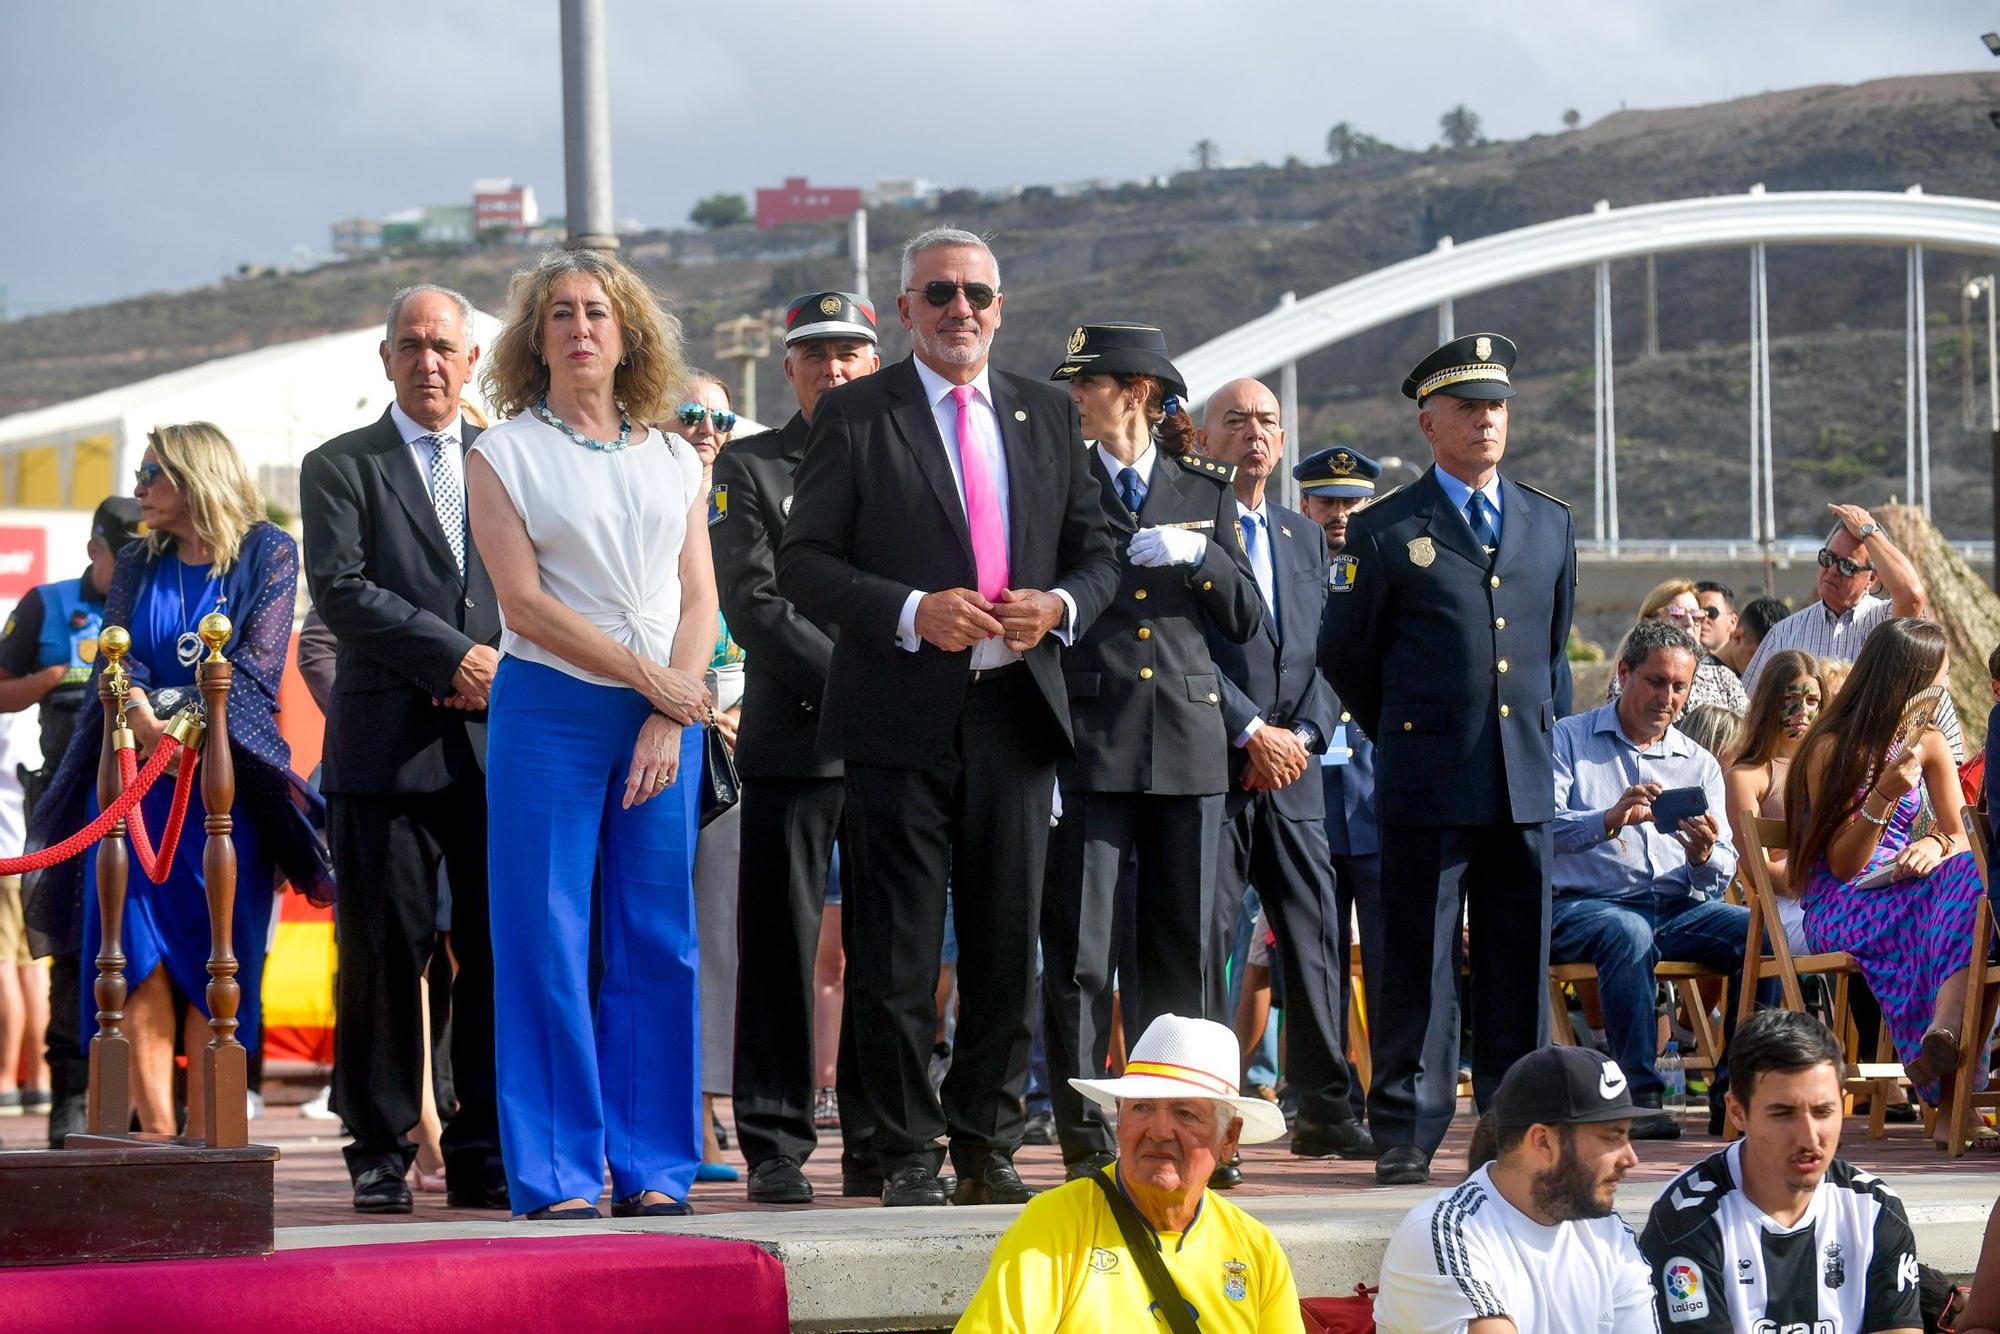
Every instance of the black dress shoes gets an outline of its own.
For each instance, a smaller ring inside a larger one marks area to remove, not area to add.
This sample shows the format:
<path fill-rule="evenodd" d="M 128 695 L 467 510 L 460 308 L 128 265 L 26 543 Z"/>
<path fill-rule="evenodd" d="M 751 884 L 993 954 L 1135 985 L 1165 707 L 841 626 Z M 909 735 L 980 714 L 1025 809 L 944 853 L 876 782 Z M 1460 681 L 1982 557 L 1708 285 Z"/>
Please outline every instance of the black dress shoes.
<path fill-rule="evenodd" d="M 1682 1129 L 1677 1119 L 1671 1114 L 1658 1110 L 1636 1117 L 1630 1122 L 1629 1139 L 1637 1141 L 1677 1140 L 1681 1137 Z"/>
<path fill-rule="evenodd" d="M 447 1168 L 447 1202 L 450 1207 L 457 1208 L 506 1211 L 511 1208 L 508 1184 L 503 1165 L 498 1162 L 485 1162 L 474 1171 L 463 1172 L 455 1179 Z"/>
<path fill-rule="evenodd" d="M 752 1202 L 768 1204 L 804 1204 L 813 1201 L 814 1191 L 797 1161 L 786 1155 L 760 1162 L 751 1171 L 747 1186 L 747 1197 Z"/>
<path fill-rule="evenodd" d="M 680 1217 L 694 1214 L 691 1204 L 683 1200 L 676 1200 L 669 1197 L 656 1202 L 647 1202 L 643 1200 L 644 1192 L 637 1192 L 630 1196 L 614 1201 L 612 1207 L 612 1216 L 618 1218 Z M 592 1209 L 591 1216 L 596 1216 L 596 1211 Z"/>
<path fill-rule="evenodd" d="M 937 1177 L 929 1168 L 917 1163 L 898 1169 L 887 1177 L 882 1188 L 882 1201 L 885 1207 L 943 1206 L 949 1199 Z"/>
<path fill-rule="evenodd" d="M 353 1191 L 353 1202 L 356 1212 L 368 1214 L 408 1214 L 413 1212 L 412 1196 L 402 1174 L 395 1166 L 385 1164 L 365 1169 L 355 1181 Z"/>
<path fill-rule="evenodd" d="M 870 1171 L 850 1171 L 843 1169 L 841 1196 L 848 1198 L 879 1198 L 884 1194 L 885 1180 L 881 1174 Z M 938 1172 L 935 1176 L 939 1186 L 947 1198 L 957 1187 L 957 1177 L 949 1172 Z"/>
<path fill-rule="evenodd" d="M 1217 1165 L 1212 1174 L 1208 1183 L 1210 1188 L 1220 1190 L 1229 1190 L 1241 1185 L 1244 1179 L 1240 1155 L 1232 1155 L 1230 1160 Z"/>
<path fill-rule="evenodd" d="M 532 1210 L 522 1216 L 527 1221 L 560 1221 L 598 1219 L 602 1216 L 594 1205 L 559 1207 L 552 1205 Z"/>
<path fill-rule="evenodd" d="M 1301 1118 L 1294 1126 L 1291 1142 L 1291 1152 L 1296 1156 L 1313 1158 L 1336 1156 L 1344 1159 L 1371 1160 L 1377 1158 L 1380 1151 L 1369 1132 L 1359 1121 L 1349 1120 L 1330 1123 L 1316 1123 Z"/>
<path fill-rule="evenodd" d="M 1025 1186 L 1010 1163 L 998 1160 L 970 1173 L 959 1182 L 951 1197 L 954 1205 L 1001 1204 L 1005 1205 L 1024 1204 L 1035 1196 L 1037 1192 Z"/>
<path fill-rule="evenodd" d="M 1430 1155 L 1421 1149 L 1406 1145 L 1398 1145 L 1382 1150 L 1376 1162 L 1375 1172 L 1378 1183 L 1384 1185 L 1426 1185 L 1430 1179 Z"/>
<path fill-rule="evenodd" d="M 1117 1158 L 1115 1153 L 1101 1151 L 1088 1154 L 1079 1159 L 1065 1163 L 1066 1180 L 1072 1181 L 1084 1179 L 1097 1175 L 1106 1167 L 1116 1162 Z"/>

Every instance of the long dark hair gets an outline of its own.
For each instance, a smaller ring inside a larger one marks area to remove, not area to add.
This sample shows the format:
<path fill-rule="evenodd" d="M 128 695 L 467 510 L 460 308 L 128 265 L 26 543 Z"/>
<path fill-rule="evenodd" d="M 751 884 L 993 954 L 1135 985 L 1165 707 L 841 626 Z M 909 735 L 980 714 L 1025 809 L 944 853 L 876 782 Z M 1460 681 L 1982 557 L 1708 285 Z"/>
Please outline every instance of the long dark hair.
<path fill-rule="evenodd" d="M 1826 707 L 1803 741 L 1787 782 L 1785 805 L 1790 828 L 1788 865 L 1797 884 L 1824 855 L 1840 829 L 1856 811 L 1885 758 L 1911 698 L 1933 684 L 1946 659 L 1947 645 L 1942 628 L 1919 618 L 1893 618 L 1868 634 L 1847 683 Z M 1817 803 L 1806 782 L 1815 758 L 1824 756 Z"/>
<path fill-rule="evenodd" d="M 1162 381 L 1154 376 L 1132 373 L 1114 373 L 1110 376 L 1123 388 L 1144 385 L 1145 397 L 1142 409 L 1149 423 L 1159 447 L 1171 453 L 1182 454 L 1195 452 L 1195 429 L 1184 401 L 1176 402 L 1176 412 L 1166 412 L 1166 398 L 1171 397 Z"/>
<path fill-rule="evenodd" d="M 1800 679 L 1811 679 L 1819 685 L 1822 697 L 1821 708 L 1826 709 L 1828 691 L 1820 677 L 1817 660 L 1809 653 L 1797 649 L 1780 651 L 1771 656 L 1762 668 L 1744 720 L 1743 738 L 1732 764 L 1759 767 L 1769 763 L 1775 756 L 1783 731 L 1783 716 L 1786 692 Z"/>

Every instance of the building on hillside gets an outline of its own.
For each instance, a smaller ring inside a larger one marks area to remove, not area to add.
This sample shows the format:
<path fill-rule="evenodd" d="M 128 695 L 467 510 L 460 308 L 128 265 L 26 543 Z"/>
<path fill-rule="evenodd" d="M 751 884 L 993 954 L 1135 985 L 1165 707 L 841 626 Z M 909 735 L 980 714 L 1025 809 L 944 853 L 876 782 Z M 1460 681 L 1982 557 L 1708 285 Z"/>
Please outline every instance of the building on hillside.
<path fill-rule="evenodd" d="M 872 189 L 866 192 L 866 203 L 871 207 L 898 205 L 924 205 L 930 203 L 939 192 L 938 187 L 924 177 L 886 178 L 878 181 Z"/>
<path fill-rule="evenodd" d="M 405 249 L 416 246 L 437 246 L 441 247 L 469 245 L 475 240 L 471 205 L 439 205 L 401 210 L 383 219 L 381 225 L 381 247 L 386 250 Z"/>
<path fill-rule="evenodd" d="M 478 235 L 498 229 L 509 232 L 534 227 L 540 219 L 536 198 L 532 187 L 506 178 L 482 178 L 473 182 L 473 224 Z"/>
<path fill-rule="evenodd" d="M 756 225 L 759 230 L 768 230 L 782 224 L 817 221 L 848 216 L 864 206 L 859 188 L 812 186 L 805 177 L 786 178 L 782 186 L 775 188 L 759 188 L 756 192 Z"/>
<path fill-rule="evenodd" d="M 381 223 L 374 219 L 353 217 L 335 222 L 331 228 L 331 249 L 334 254 L 342 256 L 354 256 L 380 250 L 383 244 Z"/>

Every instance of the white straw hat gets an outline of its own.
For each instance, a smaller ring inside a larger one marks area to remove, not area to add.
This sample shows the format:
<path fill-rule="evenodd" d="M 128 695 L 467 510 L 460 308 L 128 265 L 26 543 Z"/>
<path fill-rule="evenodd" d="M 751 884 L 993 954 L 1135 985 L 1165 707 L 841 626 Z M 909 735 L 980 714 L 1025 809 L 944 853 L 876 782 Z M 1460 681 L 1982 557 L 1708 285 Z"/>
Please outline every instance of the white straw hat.
<path fill-rule="evenodd" d="M 1260 1143 L 1282 1138 L 1288 1131 L 1282 1114 L 1275 1104 L 1260 1098 L 1237 1095 L 1241 1052 L 1232 1030 L 1215 1021 L 1165 1014 L 1153 1020 L 1133 1048 L 1121 1077 L 1113 1079 L 1069 1079 L 1071 1086 L 1104 1109 L 1115 1111 L 1117 1099 L 1175 1099 L 1206 1098 L 1226 1105 L 1244 1121 L 1241 1143 Z"/>

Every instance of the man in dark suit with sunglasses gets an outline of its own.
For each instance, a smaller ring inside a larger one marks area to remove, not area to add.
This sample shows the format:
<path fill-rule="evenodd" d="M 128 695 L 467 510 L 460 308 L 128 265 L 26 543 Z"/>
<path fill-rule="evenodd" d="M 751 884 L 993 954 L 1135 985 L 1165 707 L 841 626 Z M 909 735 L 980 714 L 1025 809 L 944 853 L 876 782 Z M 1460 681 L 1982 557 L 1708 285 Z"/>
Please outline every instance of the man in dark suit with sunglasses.
<path fill-rule="evenodd" d="M 845 760 L 844 866 L 848 1009 L 888 1205 L 942 1205 L 937 1138 L 948 1135 L 959 1203 L 1019 1203 L 1030 1196 L 1010 1164 L 1021 1139 L 1040 895 L 1058 759 L 1073 748 L 1058 646 L 1085 630 L 1116 590 L 1119 569 L 1072 403 L 1051 385 L 989 370 L 988 355 L 1002 312 L 997 260 L 978 236 L 942 227 L 913 237 L 903 252 L 898 310 L 913 343 L 913 358 L 823 395 L 815 409 L 777 568 L 779 590 L 805 615 L 838 626 L 821 714 L 820 742 Z M 959 948 L 960 1011 L 953 1063 L 937 1098 L 927 1077 L 948 882 Z"/>
<path fill-rule="evenodd" d="M 339 644 L 320 784 L 329 801 L 331 851 L 341 892 L 335 912 L 341 952 L 332 1104 L 355 1137 L 345 1151 L 358 1212 L 409 1213 L 413 1202 L 403 1178 L 416 1150 L 408 1135 L 419 1119 L 425 1062 L 418 984 L 437 949 L 439 865 L 448 866 L 455 978 L 449 994 L 452 1072 L 458 1104 L 441 1142 L 450 1204 L 505 1210 L 509 1203 L 498 1134 L 493 1023 L 494 980 L 486 904 L 485 715 L 500 628 L 497 599 L 466 524 L 462 456 L 479 429 L 460 414 L 460 394 L 478 358 L 469 301 L 448 289 L 420 284 L 394 297 L 380 354 L 397 396 L 380 420 L 311 451 L 300 472 L 305 565 L 316 608 Z"/>
<path fill-rule="evenodd" d="M 817 1143 L 814 1128 L 813 969 L 833 848 L 844 805 L 841 759 L 815 740 L 835 628 L 802 615 L 777 589 L 774 562 L 792 512 L 795 479 L 816 405 L 823 392 L 879 369 L 875 312 L 865 297 L 827 290 L 799 297 L 787 308 L 784 367 L 799 409 L 782 428 L 736 441 L 719 455 L 714 468 L 715 513 L 709 530 L 722 606 L 732 635 L 745 650 L 745 705 L 734 758 L 743 781 L 739 903 L 738 1020 L 732 1092 L 738 1134 L 750 1169 L 747 1196 L 759 1203 L 809 1203 L 814 1193 L 801 1168 Z M 879 1176 L 859 1153 L 866 1145 L 864 1100 L 852 1076 L 853 1024 L 842 1024 L 837 1079 L 843 1136 L 843 1193 L 880 1194 Z"/>

